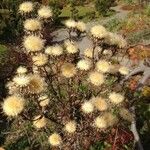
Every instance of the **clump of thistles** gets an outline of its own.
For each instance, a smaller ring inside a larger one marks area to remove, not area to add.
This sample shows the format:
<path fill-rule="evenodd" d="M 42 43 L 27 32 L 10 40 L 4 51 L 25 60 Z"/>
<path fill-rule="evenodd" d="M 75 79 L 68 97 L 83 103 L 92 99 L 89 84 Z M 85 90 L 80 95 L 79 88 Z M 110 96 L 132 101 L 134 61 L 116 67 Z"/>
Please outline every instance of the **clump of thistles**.
<path fill-rule="evenodd" d="M 105 79 L 104 75 L 96 71 L 93 71 L 89 73 L 89 80 L 93 85 L 98 86 L 102 85 L 104 83 Z"/>
<path fill-rule="evenodd" d="M 107 37 L 108 33 L 109 32 L 105 29 L 106 28 L 100 25 L 97 25 L 91 28 L 91 33 L 94 38 L 102 39 L 106 37 Z"/>
<path fill-rule="evenodd" d="M 76 73 L 77 72 L 76 69 L 75 65 L 70 63 L 66 63 L 64 64 L 63 64 L 61 68 L 62 74 L 64 76 L 67 78 L 69 78 L 73 77 Z"/>
<path fill-rule="evenodd" d="M 53 134 L 49 136 L 49 143 L 53 146 L 57 146 L 61 145 L 62 141 L 62 140 L 61 136 L 57 133 L 53 133 Z"/>
<path fill-rule="evenodd" d="M 25 100 L 22 98 L 18 96 L 14 95 L 7 97 L 4 101 L 2 105 L 3 111 L 7 116 L 14 117 L 21 113 L 23 111 L 25 104 Z"/>
<path fill-rule="evenodd" d="M 65 129 L 68 133 L 74 133 L 76 130 L 76 126 L 77 126 L 75 121 L 69 121 L 67 124 L 66 122 Z"/>
<path fill-rule="evenodd" d="M 20 4 L 19 8 L 19 12 L 22 13 L 31 13 L 29 12 L 33 11 L 33 3 L 28 1 L 26 2 L 22 2 L 24 3 Z"/>
<path fill-rule="evenodd" d="M 52 17 L 53 14 L 51 9 L 49 9 L 51 8 L 47 6 L 43 6 L 38 10 L 38 14 L 40 18 L 48 19 L 48 18 Z"/>
<path fill-rule="evenodd" d="M 37 36 L 31 35 L 26 37 L 25 36 L 23 44 L 27 51 L 30 52 L 36 52 L 41 50 L 45 47 L 44 46 L 45 41 L 39 37 Z"/>
<path fill-rule="evenodd" d="M 114 104 L 119 104 L 123 102 L 124 100 L 124 96 L 119 93 L 111 92 L 113 93 L 110 93 L 109 97 L 110 101 Z"/>
<path fill-rule="evenodd" d="M 42 26 L 40 21 L 37 19 L 28 19 L 24 22 L 24 26 L 25 30 L 34 31 L 41 30 Z"/>
<path fill-rule="evenodd" d="M 111 67 L 111 65 L 109 64 L 110 63 L 105 60 L 100 60 L 96 63 L 96 67 L 97 71 L 105 73 L 110 71 Z"/>
<path fill-rule="evenodd" d="M 81 70 L 85 70 L 86 71 L 90 69 L 92 65 L 91 61 L 86 59 L 84 59 L 80 60 L 77 64 L 77 68 L 79 68 Z"/>

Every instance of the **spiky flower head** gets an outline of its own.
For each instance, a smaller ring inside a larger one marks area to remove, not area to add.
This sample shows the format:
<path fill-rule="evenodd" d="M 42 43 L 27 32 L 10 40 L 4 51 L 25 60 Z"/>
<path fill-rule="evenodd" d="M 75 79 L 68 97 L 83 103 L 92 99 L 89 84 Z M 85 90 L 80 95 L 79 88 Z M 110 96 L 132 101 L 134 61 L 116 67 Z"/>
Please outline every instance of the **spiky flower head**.
<path fill-rule="evenodd" d="M 91 100 L 92 103 L 96 109 L 100 111 L 104 111 L 108 109 L 108 105 L 105 99 L 101 97 L 93 97 Z"/>
<path fill-rule="evenodd" d="M 98 86 L 102 85 L 103 84 L 105 79 L 104 75 L 96 71 L 93 71 L 89 73 L 89 80 L 93 85 Z"/>
<path fill-rule="evenodd" d="M 39 115 L 35 117 L 33 123 L 34 126 L 39 129 L 45 127 L 47 123 L 47 119 L 43 116 Z"/>
<path fill-rule="evenodd" d="M 128 122 L 132 122 L 134 118 L 133 114 L 127 109 L 125 108 L 121 108 L 119 111 L 120 116 L 125 120 L 130 121 Z"/>
<path fill-rule="evenodd" d="M 39 102 L 40 106 L 44 107 L 48 105 L 50 101 L 50 100 L 47 95 L 41 95 L 38 100 L 39 100 Z"/>
<path fill-rule="evenodd" d="M 76 130 L 76 122 L 74 121 L 68 121 L 70 122 L 66 123 L 65 128 L 65 130 L 69 133 L 74 133 Z"/>
<path fill-rule="evenodd" d="M 49 46 L 45 49 L 45 53 L 48 55 L 52 55 L 53 46 Z"/>
<path fill-rule="evenodd" d="M 94 125 L 98 128 L 103 129 L 107 128 L 107 122 L 103 116 L 101 116 L 97 117 L 94 121 Z"/>
<path fill-rule="evenodd" d="M 28 13 L 32 11 L 33 11 L 33 3 L 28 1 L 27 2 L 23 2 L 23 3 L 19 5 L 19 12 L 22 13 Z"/>
<path fill-rule="evenodd" d="M 61 136 L 57 133 L 53 133 L 53 134 L 49 136 L 49 143 L 53 146 L 57 146 L 61 145 L 62 141 L 62 140 Z"/>
<path fill-rule="evenodd" d="M 19 74 L 19 75 L 27 73 L 27 68 L 22 66 L 19 66 L 17 69 L 17 74 Z"/>
<path fill-rule="evenodd" d="M 96 63 L 96 67 L 97 71 L 105 73 L 110 71 L 111 67 L 111 65 L 109 64 L 110 63 L 105 60 L 100 60 Z"/>
<path fill-rule="evenodd" d="M 2 105 L 3 111 L 7 116 L 14 117 L 21 113 L 23 111 L 25 104 L 25 100 L 22 98 L 18 96 L 14 95 L 7 97 L 4 101 Z"/>
<path fill-rule="evenodd" d="M 89 58 L 93 58 L 93 50 L 89 48 L 88 48 L 84 50 L 84 56 Z"/>
<path fill-rule="evenodd" d="M 63 54 L 63 48 L 61 46 L 57 45 L 53 46 L 52 49 L 51 54 L 54 56 L 59 56 Z"/>
<path fill-rule="evenodd" d="M 129 68 L 124 66 L 121 66 L 119 69 L 120 74 L 124 75 L 128 75 L 129 73 Z"/>
<path fill-rule="evenodd" d="M 26 49 L 28 52 L 34 52 L 41 51 L 44 47 L 44 45 L 45 41 L 39 37 L 38 36 L 30 35 L 24 38 L 24 40 L 23 45 Z"/>
<path fill-rule="evenodd" d="M 68 41 L 65 43 L 66 49 L 66 51 L 70 54 L 74 54 L 78 52 L 79 51 L 78 47 L 76 43 L 72 41 Z"/>
<path fill-rule="evenodd" d="M 109 98 L 111 102 L 115 104 L 119 104 L 125 100 L 123 99 L 125 99 L 123 95 L 119 94 L 121 93 L 112 92 L 111 94 L 110 92 Z"/>
<path fill-rule="evenodd" d="M 13 78 L 13 82 L 17 85 L 16 86 L 20 87 L 24 87 L 28 85 L 30 81 L 30 77 L 27 75 L 21 74 L 23 75 L 17 75 Z"/>
<path fill-rule="evenodd" d="M 77 30 L 81 32 L 85 32 L 86 30 L 86 24 L 84 22 L 78 21 L 76 24 L 76 26 Z"/>
<path fill-rule="evenodd" d="M 44 79 L 37 74 L 34 74 L 30 76 L 30 81 L 28 87 L 29 94 L 30 93 L 35 94 L 39 94 L 44 91 L 46 87 L 46 83 L 45 83 Z"/>
<path fill-rule="evenodd" d="M 40 53 L 38 54 L 36 54 L 36 55 L 32 57 L 33 64 L 39 67 L 46 65 L 48 61 L 48 58 L 46 54 Z"/>
<path fill-rule="evenodd" d="M 100 25 L 97 25 L 91 28 L 91 32 L 92 36 L 99 39 L 103 39 L 103 38 L 107 37 L 108 31 L 105 29 L 106 28 Z"/>
<path fill-rule="evenodd" d="M 70 78 L 74 76 L 75 75 L 77 71 L 76 70 L 76 66 L 75 68 L 74 64 L 68 63 L 66 63 L 62 65 L 61 69 L 62 75 L 66 77 L 66 78 Z"/>
<path fill-rule="evenodd" d="M 90 69 L 92 65 L 91 61 L 87 59 L 84 59 L 80 60 L 77 64 L 77 68 L 79 68 L 81 70 L 85 70 L 86 71 Z"/>
<path fill-rule="evenodd" d="M 67 20 L 66 19 L 65 26 L 68 28 L 75 28 L 77 23 L 75 23 L 77 22 L 71 19 Z"/>
<path fill-rule="evenodd" d="M 41 30 L 42 26 L 40 21 L 37 19 L 28 19 L 24 22 L 24 26 L 25 30 L 34 31 Z"/>
<path fill-rule="evenodd" d="M 46 19 L 51 18 L 53 14 L 52 11 L 49 6 L 43 6 L 38 10 L 38 14 L 40 18 L 42 18 Z"/>
<path fill-rule="evenodd" d="M 82 111 L 87 114 L 90 113 L 92 113 L 94 111 L 94 107 L 91 101 L 86 101 L 82 104 L 81 109 Z"/>

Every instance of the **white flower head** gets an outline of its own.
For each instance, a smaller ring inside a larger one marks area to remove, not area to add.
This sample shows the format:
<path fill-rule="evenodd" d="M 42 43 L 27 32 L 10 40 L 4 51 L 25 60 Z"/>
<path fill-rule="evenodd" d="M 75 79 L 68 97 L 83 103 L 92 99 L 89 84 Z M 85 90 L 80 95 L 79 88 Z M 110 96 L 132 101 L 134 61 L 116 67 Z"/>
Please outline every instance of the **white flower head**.
<path fill-rule="evenodd" d="M 61 46 L 57 45 L 53 46 L 52 49 L 51 54 L 55 56 L 59 56 L 63 54 L 63 48 Z"/>
<path fill-rule="evenodd" d="M 38 10 L 38 14 L 40 18 L 48 19 L 48 18 L 52 17 L 53 14 L 51 9 L 49 9 L 51 8 L 47 6 L 43 6 Z"/>
<path fill-rule="evenodd" d="M 94 107 L 92 103 L 89 101 L 87 101 L 83 103 L 81 107 L 82 111 L 87 114 L 90 113 L 92 113 L 94 111 Z"/>
<path fill-rule="evenodd" d="M 45 53 L 48 55 L 52 55 L 53 46 L 49 46 L 45 49 Z"/>
<path fill-rule="evenodd" d="M 124 66 L 120 67 L 119 70 L 120 74 L 124 75 L 128 75 L 129 73 L 129 68 Z"/>
<path fill-rule="evenodd" d="M 22 66 L 21 66 L 17 68 L 17 73 L 19 74 L 23 74 L 27 73 L 27 68 Z"/>
<path fill-rule="evenodd" d="M 88 58 L 93 58 L 93 52 L 92 48 L 90 48 L 92 49 L 88 48 L 84 50 L 84 56 Z"/>
<path fill-rule="evenodd" d="M 69 133 L 74 133 L 76 130 L 76 122 L 74 121 L 68 121 L 70 122 L 66 123 L 65 128 L 65 130 Z"/>
<path fill-rule="evenodd" d="M 96 63 L 96 67 L 97 71 L 105 73 L 110 71 L 111 67 L 109 63 L 110 62 L 108 62 L 105 60 L 100 60 Z"/>
<path fill-rule="evenodd" d="M 53 146 L 57 146 L 61 145 L 62 141 L 62 140 L 61 136 L 57 133 L 54 133 L 48 137 L 50 138 L 48 139 L 50 144 Z"/>
<path fill-rule="evenodd" d="M 86 71 L 90 69 L 92 65 L 91 61 L 86 59 L 84 59 L 80 60 L 77 64 L 77 68 L 79 68 L 81 70 L 85 70 Z"/>
<path fill-rule="evenodd" d="M 79 22 L 76 23 L 76 27 L 78 31 L 79 30 L 81 32 L 85 32 L 86 30 L 86 26 L 84 22 L 79 21 Z"/>
<path fill-rule="evenodd" d="M 112 92 L 111 94 L 110 92 L 109 98 L 111 102 L 115 104 L 119 104 L 124 101 L 125 97 L 124 99 L 124 96 L 118 93 L 114 92 Z"/>
<path fill-rule="evenodd" d="M 19 8 L 19 12 L 24 13 L 28 13 L 32 11 L 33 11 L 33 3 L 28 1 L 26 2 L 22 2 L 24 3 L 20 4 Z"/>
<path fill-rule="evenodd" d="M 27 75 L 21 74 L 23 75 L 17 75 L 13 78 L 13 82 L 19 87 L 23 87 L 28 86 L 28 85 L 30 81 L 30 77 Z"/>
<path fill-rule="evenodd" d="M 72 42 L 68 41 L 69 42 L 64 44 L 66 44 L 66 51 L 70 54 L 74 54 L 78 52 L 79 51 L 78 47 L 76 43 L 71 41 Z"/>
<path fill-rule="evenodd" d="M 70 19 L 65 22 L 65 26 L 68 28 L 75 28 L 77 23 L 75 23 L 77 22 L 71 19 Z"/>

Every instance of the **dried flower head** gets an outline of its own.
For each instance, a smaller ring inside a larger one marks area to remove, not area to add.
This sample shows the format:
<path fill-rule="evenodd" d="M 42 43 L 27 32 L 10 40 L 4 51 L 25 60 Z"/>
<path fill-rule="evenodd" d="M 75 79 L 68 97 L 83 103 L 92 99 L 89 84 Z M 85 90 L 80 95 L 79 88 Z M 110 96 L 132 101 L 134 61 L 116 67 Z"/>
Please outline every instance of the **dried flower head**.
<path fill-rule="evenodd" d="M 96 67 L 97 71 L 105 73 L 110 71 L 111 66 L 110 66 L 109 62 L 108 62 L 105 60 L 100 60 L 96 63 Z"/>
<path fill-rule="evenodd" d="M 29 91 L 28 89 L 29 93 L 35 94 L 39 94 L 45 90 L 46 84 L 43 78 L 41 77 L 37 74 L 34 74 L 30 76 L 30 81 L 28 87 Z"/>
<path fill-rule="evenodd" d="M 120 74 L 124 75 L 128 75 L 129 73 L 129 68 L 125 67 L 126 66 L 121 66 L 119 69 Z"/>
<path fill-rule="evenodd" d="M 52 49 L 51 54 L 55 56 L 59 56 L 63 54 L 63 48 L 61 46 L 57 45 L 53 46 Z"/>
<path fill-rule="evenodd" d="M 108 109 L 108 105 L 105 99 L 101 97 L 95 97 L 91 99 L 91 101 L 95 108 L 100 111 L 104 111 Z"/>
<path fill-rule="evenodd" d="M 13 78 L 13 82 L 18 86 L 20 87 L 24 87 L 28 85 L 30 81 L 30 77 L 27 75 L 21 74 L 23 75 L 17 75 Z"/>
<path fill-rule="evenodd" d="M 34 126 L 39 129 L 40 128 L 41 128 L 45 127 L 47 123 L 47 119 L 43 116 L 43 117 L 40 115 L 39 115 L 35 117 L 33 123 Z"/>
<path fill-rule="evenodd" d="M 93 85 L 98 86 L 102 85 L 103 84 L 105 79 L 104 75 L 96 71 L 93 71 L 89 73 L 89 80 Z"/>
<path fill-rule="evenodd" d="M 65 130 L 69 133 L 74 133 L 76 130 L 76 122 L 74 121 L 69 121 L 65 126 Z"/>
<path fill-rule="evenodd" d="M 64 63 L 66 64 L 63 64 L 61 68 L 62 74 L 64 76 L 67 78 L 69 78 L 73 77 L 76 73 L 77 71 L 76 70 L 76 66 L 75 68 L 74 64 L 68 63 Z"/>
<path fill-rule="evenodd" d="M 38 100 L 39 100 L 39 102 L 40 106 L 44 107 L 48 105 L 50 101 L 50 100 L 47 95 L 43 95 L 41 96 L 40 96 Z"/>
<path fill-rule="evenodd" d="M 80 21 L 76 23 L 76 27 L 78 31 L 79 30 L 81 32 L 85 32 L 86 30 L 86 24 L 83 22 Z"/>
<path fill-rule="evenodd" d="M 18 96 L 14 95 L 7 97 L 4 101 L 2 105 L 3 111 L 6 115 L 12 117 L 10 116 L 14 117 L 21 113 L 23 111 L 25 103 L 25 100 L 22 98 Z"/>
<path fill-rule="evenodd" d="M 24 27 L 26 30 L 33 31 L 41 30 L 42 26 L 40 21 L 37 19 L 27 19 L 24 23 Z"/>
<path fill-rule="evenodd" d="M 48 61 L 48 59 L 47 55 L 40 53 L 38 54 L 36 54 L 36 55 L 32 57 L 33 64 L 39 67 L 46 65 Z"/>
<path fill-rule="evenodd" d="M 127 109 L 125 108 L 121 108 L 119 112 L 120 116 L 125 120 L 130 121 L 128 122 L 132 122 L 134 118 L 133 114 Z"/>
<path fill-rule="evenodd" d="M 71 41 L 72 42 L 68 41 L 65 43 L 66 49 L 66 51 L 70 54 L 74 54 L 78 52 L 79 51 L 78 47 L 76 43 Z"/>
<path fill-rule="evenodd" d="M 19 12 L 22 13 L 28 13 L 32 11 L 33 11 L 33 3 L 28 1 L 26 2 L 22 2 L 24 3 L 20 4 L 19 8 Z"/>
<path fill-rule="evenodd" d="M 66 19 L 65 26 L 68 28 L 75 28 L 77 23 L 73 20 L 71 19 L 67 20 Z"/>
<path fill-rule="evenodd" d="M 97 25 L 91 28 L 91 32 L 92 36 L 99 39 L 103 39 L 103 38 L 107 37 L 108 32 L 106 31 L 108 30 L 104 29 L 106 28 L 100 25 Z"/>
<path fill-rule="evenodd" d="M 85 48 L 84 55 L 84 56 L 89 58 L 93 58 L 93 50 L 88 48 L 86 50 Z"/>
<path fill-rule="evenodd" d="M 87 114 L 93 112 L 94 111 L 94 107 L 91 101 L 86 101 L 82 104 L 81 108 L 83 112 Z"/>
<path fill-rule="evenodd" d="M 21 66 L 17 68 L 17 72 L 19 75 L 27 73 L 27 69 L 28 68 Z"/>
<path fill-rule="evenodd" d="M 49 143 L 53 146 L 57 146 L 61 145 L 62 141 L 62 140 L 61 136 L 57 133 L 53 133 L 53 134 L 49 136 Z"/>
<path fill-rule="evenodd" d="M 111 102 L 115 104 L 119 104 L 124 101 L 124 96 L 122 96 L 122 95 L 118 93 L 112 92 L 111 94 L 110 92 L 109 98 Z"/>
<path fill-rule="evenodd" d="M 42 6 L 38 11 L 39 18 L 40 17 L 46 19 L 50 18 L 50 16 L 51 18 L 53 14 L 51 9 L 49 8 L 51 7 L 46 6 Z"/>
<path fill-rule="evenodd" d="M 91 61 L 87 59 L 84 59 L 80 60 L 77 64 L 77 68 L 79 68 L 81 70 L 85 70 L 86 71 L 90 69 L 92 65 Z"/>
<path fill-rule="evenodd" d="M 44 40 L 37 36 L 32 35 L 28 35 L 30 36 L 25 37 L 23 44 L 27 51 L 30 52 L 36 52 L 42 50 L 44 47 L 44 42 L 45 44 Z"/>

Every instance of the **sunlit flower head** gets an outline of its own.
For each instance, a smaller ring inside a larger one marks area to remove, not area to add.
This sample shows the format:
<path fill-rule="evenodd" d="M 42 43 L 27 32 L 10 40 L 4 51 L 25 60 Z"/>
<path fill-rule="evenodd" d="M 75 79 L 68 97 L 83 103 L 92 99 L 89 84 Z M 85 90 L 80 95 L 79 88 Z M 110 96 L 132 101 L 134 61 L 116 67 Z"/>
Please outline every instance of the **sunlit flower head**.
<path fill-rule="evenodd" d="M 36 54 L 36 55 L 32 57 L 33 64 L 39 67 L 46 65 L 48 61 L 48 59 L 47 55 L 40 53 L 41 54 Z"/>
<path fill-rule="evenodd" d="M 17 75 L 13 78 L 13 82 L 17 85 L 15 86 L 24 87 L 28 85 L 30 81 L 30 77 L 27 75 L 21 74 L 23 75 Z"/>
<path fill-rule="evenodd" d="M 44 79 L 37 74 L 32 75 L 30 77 L 30 81 L 28 86 L 29 90 L 28 91 L 33 94 L 39 94 L 44 91 L 46 87 L 46 83 L 45 83 Z"/>
<path fill-rule="evenodd" d="M 108 109 L 108 105 L 105 99 L 101 97 L 93 97 L 91 100 L 92 103 L 96 109 L 100 111 L 104 111 Z"/>
<path fill-rule="evenodd" d="M 39 102 L 40 106 L 44 107 L 48 105 L 50 101 L 50 100 L 47 95 L 43 95 L 41 96 L 40 96 L 38 100 L 39 100 Z"/>
<path fill-rule="evenodd" d="M 23 44 L 23 45 L 26 49 L 28 52 L 36 52 L 41 50 L 45 47 L 44 46 L 45 41 L 39 37 L 38 36 L 30 35 L 26 37 L 25 38 Z"/>
<path fill-rule="evenodd" d="M 26 30 L 33 31 L 41 30 L 42 26 L 40 21 L 37 19 L 27 19 L 24 23 L 24 27 Z"/>
<path fill-rule="evenodd" d="M 118 93 L 112 92 L 111 94 L 110 92 L 109 98 L 111 102 L 115 104 L 119 104 L 124 101 L 124 96 Z"/>
<path fill-rule="evenodd" d="M 108 32 L 106 31 L 108 30 L 104 29 L 106 28 L 100 25 L 97 25 L 91 28 L 91 32 L 92 36 L 99 39 L 103 39 L 103 38 L 107 37 Z"/>
<path fill-rule="evenodd" d="M 76 43 L 71 41 L 72 42 L 68 41 L 65 43 L 66 49 L 66 51 L 70 54 L 74 54 L 78 52 L 79 51 L 78 47 Z"/>
<path fill-rule="evenodd" d="M 61 136 L 57 133 L 53 133 L 53 134 L 49 136 L 49 143 L 53 146 L 57 146 L 61 145 L 62 141 L 62 140 Z"/>
<path fill-rule="evenodd" d="M 19 12 L 22 13 L 28 13 L 32 11 L 33 11 L 33 3 L 28 1 L 27 2 L 23 2 L 23 3 L 19 5 Z"/>
<path fill-rule="evenodd" d="M 68 63 L 66 63 L 62 65 L 61 69 L 62 75 L 66 77 L 66 78 L 70 78 L 74 76 L 75 75 L 77 71 L 76 70 L 76 66 L 75 68 L 74 64 Z"/>
<path fill-rule="evenodd" d="M 76 23 L 76 27 L 78 31 L 79 30 L 81 32 L 85 32 L 86 30 L 86 24 L 83 22 L 80 21 Z"/>
<path fill-rule="evenodd" d="M 121 117 L 125 120 L 130 121 L 128 122 L 132 122 L 134 118 L 133 114 L 127 109 L 125 108 L 120 108 L 120 109 L 119 113 Z"/>
<path fill-rule="evenodd" d="M 48 18 L 52 17 L 53 14 L 51 9 L 49 9 L 51 8 L 47 6 L 43 6 L 38 10 L 38 14 L 40 18 L 48 19 Z"/>
<path fill-rule="evenodd" d="M 21 113 L 23 111 L 25 104 L 25 100 L 22 98 L 18 96 L 14 95 L 7 97 L 4 101 L 2 105 L 3 111 L 6 115 L 12 117 L 10 116 L 14 117 Z"/>
<path fill-rule="evenodd" d="M 46 118 L 41 116 L 42 115 L 39 115 L 35 117 L 33 123 L 34 126 L 39 129 L 40 128 L 41 128 L 45 127 L 47 123 L 47 119 Z"/>
<path fill-rule="evenodd" d="M 120 74 L 124 75 L 128 75 L 129 73 L 129 68 L 124 66 L 120 67 L 119 70 Z"/>
<path fill-rule="evenodd" d="M 45 49 L 45 53 L 48 55 L 52 55 L 53 46 L 49 46 Z"/>
<path fill-rule="evenodd" d="M 84 55 L 84 56 L 89 58 L 93 58 L 93 50 L 89 48 L 87 48 L 86 50 L 85 48 Z"/>
<path fill-rule="evenodd" d="M 22 66 L 21 66 L 17 68 L 17 73 L 21 75 L 22 74 L 28 73 L 27 72 L 27 68 Z"/>
<path fill-rule="evenodd" d="M 82 104 L 81 109 L 82 111 L 87 114 L 90 113 L 92 113 L 94 111 L 94 107 L 91 101 L 86 101 Z"/>
<path fill-rule="evenodd" d="M 76 130 L 76 126 L 77 126 L 75 121 L 69 121 L 67 124 L 66 122 L 65 129 L 68 133 L 74 133 Z"/>
<path fill-rule="evenodd" d="M 66 19 L 65 26 L 68 28 L 75 28 L 77 23 L 73 20 L 71 19 L 67 20 Z"/>
<path fill-rule="evenodd" d="M 94 72 L 90 72 L 89 75 L 89 80 L 93 85 L 98 86 L 102 85 L 104 83 L 105 79 L 104 75 L 96 71 L 92 71 Z"/>
<path fill-rule="evenodd" d="M 111 66 L 110 66 L 109 62 L 108 62 L 105 60 L 100 60 L 96 63 L 96 67 L 97 71 L 105 73 L 110 71 Z"/>
<path fill-rule="evenodd" d="M 57 45 L 53 46 L 52 49 L 51 54 L 55 56 L 59 56 L 63 54 L 63 48 L 61 46 Z"/>
<path fill-rule="evenodd" d="M 106 119 L 102 116 L 97 117 L 94 121 L 95 128 L 96 127 L 102 129 L 108 128 L 107 127 L 107 123 Z"/>
<path fill-rule="evenodd" d="M 91 61 L 86 59 L 84 59 L 80 60 L 77 64 L 77 68 L 79 68 L 81 70 L 85 70 L 86 71 L 90 69 L 92 65 Z"/>

